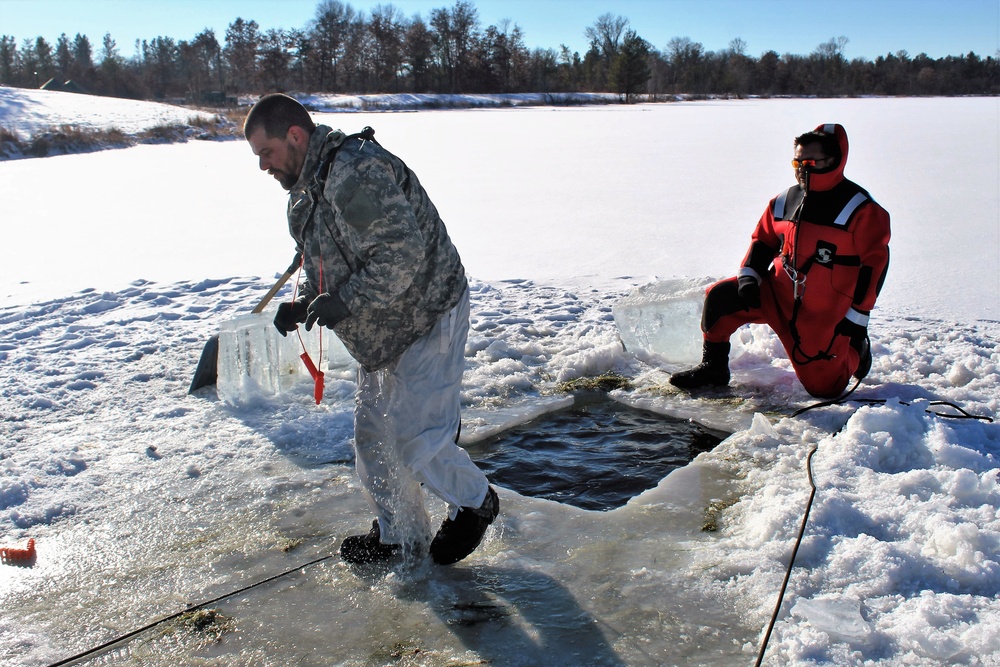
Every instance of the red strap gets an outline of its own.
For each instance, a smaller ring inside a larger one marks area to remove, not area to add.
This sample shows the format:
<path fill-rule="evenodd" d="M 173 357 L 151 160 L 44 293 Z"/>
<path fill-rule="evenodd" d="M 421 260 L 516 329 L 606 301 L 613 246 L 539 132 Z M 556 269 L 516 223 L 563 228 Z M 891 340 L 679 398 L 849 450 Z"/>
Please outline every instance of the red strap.
<path fill-rule="evenodd" d="M 323 372 L 319 370 L 309 355 L 303 340 L 300 329 L 296 327 L 296 331 L 303 352 L 300 356 L 314 382 L 314 398 L 317 405 L 321 402 L 325 386 L 325 377 Z M 297 296 L 299 287 L 299 283 L 304 263 L 304 255 L 297 274 L 292 297 L 294 302 Z M 319 359 L 322 360 L 323 352 L 323 327 L 320 327 L 318 332 L 319 338 Z M 320 256 L 319 285 L 320 294 L 322 292 L 322 252 Z"/>

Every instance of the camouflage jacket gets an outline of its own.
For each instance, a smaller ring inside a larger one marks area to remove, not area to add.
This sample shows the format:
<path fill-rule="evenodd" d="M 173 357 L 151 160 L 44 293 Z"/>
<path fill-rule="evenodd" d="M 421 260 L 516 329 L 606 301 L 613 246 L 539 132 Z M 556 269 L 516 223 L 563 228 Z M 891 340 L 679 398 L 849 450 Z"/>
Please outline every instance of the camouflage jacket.
<path fill-rule="evenodd" d="M 418 338 L 428 332 L 458 301 L 468 286 L 463 266 L 438 212 L 414 173 L 398 158 L 371 141 L 347 138 L 341 131 L 320 125 L 312 134 L 299 181 L 291 188 L 287 215 L 290 233 L 303 257 L 306 280 L 299 288 L 310 299 L 323 292 L 337 292 L 352 314 L 333 328 L 355 359 L 370 372 L 385 367 L 399 357 Z M 326 159 L 335 150 L 332 162 Z"/>

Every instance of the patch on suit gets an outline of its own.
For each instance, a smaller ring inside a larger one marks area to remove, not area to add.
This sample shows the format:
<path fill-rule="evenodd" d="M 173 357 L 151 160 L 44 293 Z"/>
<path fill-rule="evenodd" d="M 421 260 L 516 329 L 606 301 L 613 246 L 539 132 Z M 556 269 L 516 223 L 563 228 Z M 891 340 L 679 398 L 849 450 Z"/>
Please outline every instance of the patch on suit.
<path fill-rule="evenodd" d="M 364 230 L 374 221 L 382 216 L 383 212 L 381 202 L 374 200 L 366 187 L 362 184 L 348 196 L 335 202 L 340 209 L 345 222 L 355 228 Z"/>
<path fill-rule="evenodd" d="M 819 241 L 817 244 L 816 255 L 815 255 L 817 263 L 827 266 L 831 265 L 836 254 L 836 245 L 825 241 Z"/>

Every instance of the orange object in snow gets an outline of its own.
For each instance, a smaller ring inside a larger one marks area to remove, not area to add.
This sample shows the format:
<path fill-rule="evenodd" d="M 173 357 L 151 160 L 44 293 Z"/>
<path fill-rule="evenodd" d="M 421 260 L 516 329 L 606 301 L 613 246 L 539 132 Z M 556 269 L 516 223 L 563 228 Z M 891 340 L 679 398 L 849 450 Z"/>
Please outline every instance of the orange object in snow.
<path fill-rule="evenodd" d="M 29 539 L 26 548 L 22 549 L 10 547 L 4 547 L 0 548 L 0 562 L 7 563 L 18 561 L 30 560 L 36 555 L 34 539 Z"/>

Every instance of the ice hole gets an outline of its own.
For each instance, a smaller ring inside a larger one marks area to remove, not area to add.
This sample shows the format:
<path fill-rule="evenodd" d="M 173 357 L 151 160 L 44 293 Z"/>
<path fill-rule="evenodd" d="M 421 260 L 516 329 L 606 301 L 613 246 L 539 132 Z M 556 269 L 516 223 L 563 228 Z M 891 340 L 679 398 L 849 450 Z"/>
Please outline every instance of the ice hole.
<path fill-rule="evenodd" d="M 468 447 L 469 453 L 491 481 L 526 496 L 544 498 L 590 510 L 608 510 L 623 506 L 631 498 L 657 485 L 669 472 L 685 465 L 701 452 L 710 450 L 729 434 L 686 420 L 630 407 L 605 396 L 607 395 L 577 395 L 573 406 L 543 415 L 529 422 L 511 428 Z"/>

